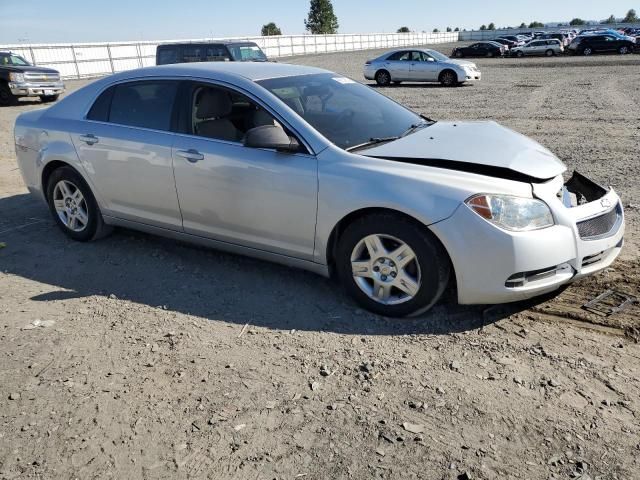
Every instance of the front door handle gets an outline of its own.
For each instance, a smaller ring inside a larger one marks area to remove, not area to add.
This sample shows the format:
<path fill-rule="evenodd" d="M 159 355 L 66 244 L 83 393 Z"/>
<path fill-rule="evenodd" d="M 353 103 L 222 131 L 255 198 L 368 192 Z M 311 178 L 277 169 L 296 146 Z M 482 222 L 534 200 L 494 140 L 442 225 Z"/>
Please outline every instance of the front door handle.
<path fill-rule="evenodd" d="M 180 150 L 176 151 L 176 155 L 187 160 L 192 163 L 195 163 L 204 159 L 204 155 L 194 149 L 187 150 Z"/>
<path fill-rule="evenodd" d="M 88 145 L 93 145 L 99 142 L 99 138 L 92 134 L 84 134 L 86 135 L 81 135 L 80 134 L 79 139 L 84 142 Z"/>

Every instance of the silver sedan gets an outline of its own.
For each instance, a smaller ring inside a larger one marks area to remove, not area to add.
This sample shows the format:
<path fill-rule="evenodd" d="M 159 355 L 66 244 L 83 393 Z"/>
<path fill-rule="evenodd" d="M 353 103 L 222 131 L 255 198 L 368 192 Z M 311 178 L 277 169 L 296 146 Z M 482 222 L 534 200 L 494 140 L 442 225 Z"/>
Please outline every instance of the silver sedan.
<path fill-rule="evenodd" d="M 446 86 L 455 86 L 467 82 L 481 81 L 481 73 L 475 63 L 463 60 L 454 60 L 434 50 L 426 49 L 413 49 L 409 48 L 388 52 L 377 58 L 366 62 L 364 68 L 364 77 L 369 80 L 375 80 L 380 86 L 386 86 L 392 83 L 398 84 L 404 81 L 417 82 L 436 82 Z"/>
<path fill-rule="evenodd" d="M 44 201 L 61 230 L 75 241 L 89 241 L 105 235 L 115 226 L 131 228 L 296 266 L 339 279 L 348 293 L 363 306 L 386 317 L 418 314 L 432 306 L 447 289 L 455 289 L 460 303 L 492 303 L 514 301 L 545 293 L 611 265 L 623 245 L 624 217 L 620 200 L 612 189 L 604 188 L 577 173 L 565 184 L 563 163 L 540 144 L 493 122 L 436 122 L 411 111 L 366 86 L 330 71 L 301 66 L 233 62 L 170 65 L 131 71 L 97 80 L 49 108 L 21 113 L 15 124 L 15 141 L 19 167 L 28 189 Z"/>

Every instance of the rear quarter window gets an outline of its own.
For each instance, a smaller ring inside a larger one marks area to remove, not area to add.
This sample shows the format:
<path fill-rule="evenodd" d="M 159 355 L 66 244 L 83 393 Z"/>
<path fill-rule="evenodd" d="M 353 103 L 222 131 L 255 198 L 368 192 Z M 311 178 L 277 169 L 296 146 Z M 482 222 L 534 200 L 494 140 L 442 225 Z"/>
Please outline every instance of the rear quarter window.
<path fill-rule="evenodd" d="M 157 65 L 174 64 L 179 63 L 178 54 L 178 47 L 160 47 L 157 52 L 157 59 L 156 61 Z"/>

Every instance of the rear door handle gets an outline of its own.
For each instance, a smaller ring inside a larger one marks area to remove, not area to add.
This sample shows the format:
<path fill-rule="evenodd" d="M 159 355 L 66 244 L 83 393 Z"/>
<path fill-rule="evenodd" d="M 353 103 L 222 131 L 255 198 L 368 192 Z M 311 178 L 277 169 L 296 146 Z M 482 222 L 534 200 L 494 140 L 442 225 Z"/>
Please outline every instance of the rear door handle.
<path fill-rule="evenodd" d="M 195 163 L 204 159 L 204 155 L 194 149 L 187 150 L 180 150 L 176 151 L 176 155 L 187 160 L 192 163 Z"/>
<path fill-rule="evenodd" d="M 79 139 L 84 142 L 88 145 L 93 145 L 99 142 L 99 138 L 92 134 L 84 134 L 86 135 L 81 135 L 80 134 Z"/>

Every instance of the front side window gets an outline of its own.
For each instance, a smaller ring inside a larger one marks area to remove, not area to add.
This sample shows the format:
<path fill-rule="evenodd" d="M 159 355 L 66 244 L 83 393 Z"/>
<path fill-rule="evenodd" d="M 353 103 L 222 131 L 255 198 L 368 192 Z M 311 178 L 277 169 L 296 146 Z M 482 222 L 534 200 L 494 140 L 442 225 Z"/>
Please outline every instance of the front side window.
<path fill-rule="evenodd" d="M 235 61 L 266 61 L 267 59 L 265 55 L 260 48 L 255 44 L 250 43 L 246 44 L 231 44 L 227 45 L 227 47 L 231 53 L 232 56 Z"/>
<path fill-rule="evenodd" d="M 17 55 L 11 54 L 2 54 L 0 57 L 0 65 L 26 66 L 31 65 L 25 59 Z"/>
<path fill-rule="evenodd" d="M 94 103 L 87 117 L 90 120 L 102 121 L 121 125 L 167 131 L 171 130 L 171 120 L 178 82 L 173 81 L 142 81 L 116 85 L 103 92 Z"/>
<path fill-rule="evenodd" d="M 157 64 L 159 65 L 174 64 L 179 62 L 178 57 L 178 47 L 166 47 L 158 49 L 158 53 Z"/>
<path fill-rule="evenodd" d="M 263 80 L 256 82 L 275 95 L 320 133 L 337 146 L 344 149 L 361 145 L 374 139 L 400 136 L 414 125 L 425 123 L 421 117 L 374 90 L 350 79 L 331 73 L 323 73 Z"/>
<path fill-rule="evenodd" d="M 237 142 L 241 142 L 247 131 L 253 128 L 269 125 L 283 127 L 272 115 L 263 108 L 241 93 L 221 87 L 204 84 L 193 84 L 190 93 L 190 107 L 189 124 L 186 129 L 188 134 L 218 140 Z"/>

